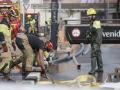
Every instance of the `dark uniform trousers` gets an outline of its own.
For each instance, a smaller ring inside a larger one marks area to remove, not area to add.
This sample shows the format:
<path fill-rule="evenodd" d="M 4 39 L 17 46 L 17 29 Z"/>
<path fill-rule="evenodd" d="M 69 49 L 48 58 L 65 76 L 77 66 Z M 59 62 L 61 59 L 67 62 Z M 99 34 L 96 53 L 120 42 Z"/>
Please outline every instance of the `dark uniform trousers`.
<path fill-rule="evenodd" d="M 91 46 L 91 70 L 95 71 L 96 67 L 96 62 L 98 67 L 99 70 L 103 70 L 103 65 L 101 53 L 100 45 L 95 43 L 92 43 Z"/>
<path fill-rule="evenodd" d="M 95 73 L 96 69 L 95 71 L 96 67 L 96 64 L 98 66 L 97 71 L 103 71 L 103 65 L 101 51 L 101 47 L 100 49 L 102 42 L 102 31 L 101 24 L 99 20 L 95 20 L 91 25 L 90 31 L 91 29 L 90 34 L 91 32 L 91 39 L 90 37 L 91 41 L 91 71 L 89 72 L 90 74 Z"/>

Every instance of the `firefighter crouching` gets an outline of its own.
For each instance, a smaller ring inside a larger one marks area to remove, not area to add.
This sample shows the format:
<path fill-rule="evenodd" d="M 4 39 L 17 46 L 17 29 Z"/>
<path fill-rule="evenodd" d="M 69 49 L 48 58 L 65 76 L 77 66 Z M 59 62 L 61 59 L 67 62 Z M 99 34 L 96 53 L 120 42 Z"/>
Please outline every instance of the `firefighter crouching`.
<path fill-rule="evenodd" d="M 33 52 L 31 46 L 29 44 L 28 38 L 26 34 L 25 33 L 24 34 L 25 30 L 23 27 L 19 30 L 21 31 L 18 33 L 15 41 L 18 47 L 21 51 L 23 54 L 22 56 L 17 59 L 14 63 L 15 64 L 12 63 L 10 68 L 12 68 L 16 65 L 20 63 L 22 63 L 22 68 L 23 72 L 27 72 L 32 71 L 32 67 L 33 57 Z"/>
<path fill-rule="evenodd" d="M 40 38 L 34 35 L 25 35 L 25 33 L 23 32 L 27 31 L 23 28 L 22 27 L 21 32 L 20 34 L 19 32 L 16 38 L 16 43 L 19 49 L 22 51 L 23 55 L 24 56 L 20 56 L 22 57 L 18 59 L 14 62 L 13 63 L 11 66 L 11 68 L 12 68 L 18 64 L 22 62 L 23 63 L 23 67 L 22 65 L 24 71 L 22 71 L 26 73 L 24 73 L 25 75 L 28 71 L 28 73 L 32 71 L 33 64 L 34 54 L 36 58 L 34 59 L 38 62 L 37 63 L 41 68 L 41 75 L 42 77 L 46 77 L 45 71 L 44 58 L 43 60 L 44 55 L 43 57 L 44 53 L 44 49 L 48 51 L 48 47 L 47 49 L 48 45 L 50 47 L 51 44 L 48 42 L 44 45 L 44 42 L 43 41 L 39 39 Z M 47 48 L 44 48 L 45 47 Z"/>
<path fill-rule="evenodd" d="M 95 74 L 95 72 L 103 72 L 103 64 L 102 60 L 101 51 L 102 37 L 102 32 L 101 23 L 99 19 L 97 19 L 96 14 L 96 10 L 92 8 L 91 8 L 87 10 L 87 14 L 90 19 L 90 30 L 88 36 L 87 34 L 87 38 L 89 38 L 91 45 L 91 69 L 89 73 L 90 74 Z M 96 63 L 98 67 L 97 68 L 96 70 Z"/>

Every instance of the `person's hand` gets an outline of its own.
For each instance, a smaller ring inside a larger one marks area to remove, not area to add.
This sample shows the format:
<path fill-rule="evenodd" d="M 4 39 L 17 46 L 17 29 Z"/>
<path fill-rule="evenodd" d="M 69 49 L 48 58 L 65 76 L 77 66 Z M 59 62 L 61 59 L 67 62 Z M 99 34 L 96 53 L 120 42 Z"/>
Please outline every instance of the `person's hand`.
<path fill-rule="evenodd" d="M 43 78 L 47 78 L 46 72 L 44 68 L 41 72 L 41 77 Z"/>
<path fill-rule="evenodd" d="M 15 51 L 16 51 L 16 47 L 14 42 L 12 42 L 12 46 L 14 50 Z"/>

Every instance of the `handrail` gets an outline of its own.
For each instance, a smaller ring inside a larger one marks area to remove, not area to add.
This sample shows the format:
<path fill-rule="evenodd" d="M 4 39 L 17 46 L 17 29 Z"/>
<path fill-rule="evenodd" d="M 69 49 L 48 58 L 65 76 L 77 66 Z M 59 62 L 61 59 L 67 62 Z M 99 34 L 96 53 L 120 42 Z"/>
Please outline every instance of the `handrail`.
<path fill-rule="evenodd" d="M 117 25 L 117 24 L 120 25 L 120 19 L 100 19 L 100 21 L 102 22 L 103 25 L 109 25 L 110 24 L 110 25 Z M 63 20 L 67 22 L 67 25 L 69 25 L 68 22 L 72 22 L 72 21 L 75 22 L 76 21 L 76 23 L 79 21 L 81 22 L 82 21 L 82 22 L 86 22 L 86 23 L 84 23 L 86 25 L 89 24 L 89 22 L 88 19 L 81 19 L 81 20 L 80 19 L 72 19 L 70 20 L 70 19 L 67 20 L 67 19 L 66 20 Z M 78 23 L 78 25 L 82 25 L 82 23 L 81 23 L 80 24 Z M 88 22 L 88 23 L 87 23 Z M 70 25 L 71 25 L 71 24 Z"/>
<path fill-rule="evenodd" d="M 73 19 L 69 20 L 71 19 L 67 19 L 63 21 L 78 21 L 83 20 L 84 21 L 88 21 L 88 19 Z M 109 21 L 120 21 L 120 19 L 99 19 L 102 21 L 106 21 L 104 20 Z"/>
<path fill-rule="evenodd" d="M 89 26 L 89 24 L 73 24 L 75 25 L 71 24 L 67 24 L 66 26 L 65 24 L 65 27 L 70 26 Z M 102 23 L 102 26 L 120 26 L 120 22 L 119 24 L 114 24 L 106 23 Z"/>

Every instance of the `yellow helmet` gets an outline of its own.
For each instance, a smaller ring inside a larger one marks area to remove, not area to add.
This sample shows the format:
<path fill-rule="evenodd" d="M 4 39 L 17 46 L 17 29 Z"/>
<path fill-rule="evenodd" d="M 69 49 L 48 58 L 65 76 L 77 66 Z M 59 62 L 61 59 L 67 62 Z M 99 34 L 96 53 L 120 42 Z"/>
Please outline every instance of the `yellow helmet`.
<path fill-rule="evenodd" d="M 31 18 L 31 15 L 27 15 L 27 18 Z"/>
<path fill-rule="evenodd" d="M 91 15 L 96 14 L 96 10 L 93 8 L 89 8 L 87 11 L 87 15 Z"/>

